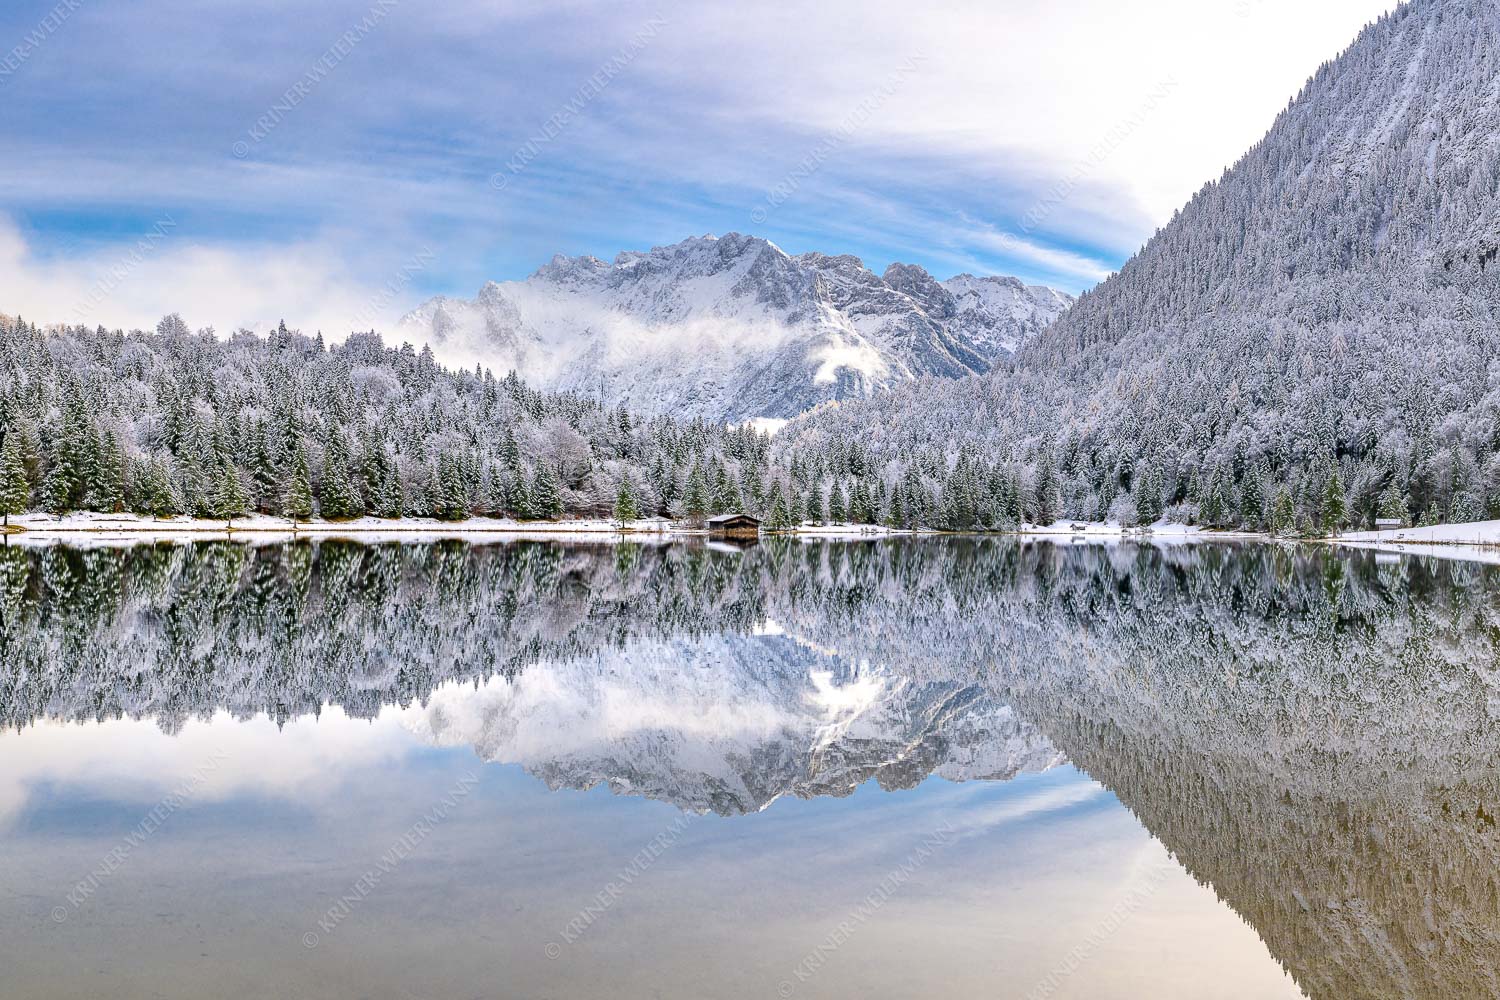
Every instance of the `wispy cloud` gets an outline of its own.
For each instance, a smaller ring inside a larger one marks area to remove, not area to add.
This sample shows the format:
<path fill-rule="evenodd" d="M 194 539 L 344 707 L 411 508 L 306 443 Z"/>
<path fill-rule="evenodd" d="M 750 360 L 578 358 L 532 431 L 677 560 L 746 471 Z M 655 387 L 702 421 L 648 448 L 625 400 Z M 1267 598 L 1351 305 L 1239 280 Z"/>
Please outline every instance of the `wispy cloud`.
<path fill-rule="evenodd" d="M 248 316 L 306 307 L 305 326 L 328 316 L 301 288 L 361 303 L 422 246 L 438 256 L 408 290 L 472 292 L 484 278 L 519 278 L 556 252 L 608 255 L 707 232 L 753 229 L 791 249 L 855 253 L 877 268 L 898 259 L 942 270 L 999 271 L 1080 291 L 1117 266 L 1194 191 L 1252 144 L 1308 73 L 1391 0 L 1256 0 L 1253 10 L 1172 0 L 1126 9 L 1103 0 L 1067 0 L 1047 6 L 948 4 L 917 13 L 893 0 L 813 6 L 781 0 L 738 9 L 668 0 L 647 7 L 582 0 L 540 6 L 515 0 L 463 0 L 436 8 L 388 10 L 396 0 L 335 0 L 312 6 L 287 0 L 157 0 L 109 5 L 57 0 L 19 0 L 0 9 L 0 67 L 8 164 L 0 177 L 0 206 L 26 226 L 28 258 L 87 269 L 126 255 L 155 219 L 175 219 L 174 235 L 90 313 L 106 323 L 184 306 L 187 282 L 153 282 L 161 267 L 218 259 L 195 276 L 228 283 L 219 314 L 200 319 L 226 328 Z M 517 172 L 506 165 L 622 51 L 630 58 Z M 282 274 L 253 307 L 239 289 L 239 273 Z M 299 261 L 309 273 L 294 277 L 276 263 L 278 243 L 294 258 L 316 245 L 329 259 Z M 810 171 L 798 167 L 834 136 L 837 147 Z M 894 87 L 887 82 L 917 52 L 926 57 Z M 174 58 L 159 59 L 159 39 L 170 28 Z M 53 315 L 90 295 L 89 291 L 51 304 Z"/>

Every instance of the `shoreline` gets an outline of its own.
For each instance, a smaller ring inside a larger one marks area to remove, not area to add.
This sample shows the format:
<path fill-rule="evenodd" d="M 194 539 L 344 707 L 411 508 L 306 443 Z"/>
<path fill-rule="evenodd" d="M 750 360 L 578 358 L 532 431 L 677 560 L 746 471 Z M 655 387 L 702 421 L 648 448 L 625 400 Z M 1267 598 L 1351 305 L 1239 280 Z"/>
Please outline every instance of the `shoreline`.
<path fill-rule="evenodd" d="M 79 537 L 98 538 L 218 538 L 241 537 L 312 538 L 365 536 L 397 538 L 475 536 L 663 540 L 693 538 L 723 539 L 706 528 L 657 519 L 621 523 L 611 519 L 593 518 L 535 521 L 477 517 L 459 521 L 407 518 L 397 520 L 363 517 L 346 521 L 296 521 L 262 514 L 227 521 L 187 518 L 153 519 L 137 515 L 80 512 L 62 516 L 35 513 L 13 516 L 5 536 L 38 539 Z M 1127 528 L 1114 524 L 1063 522 L 1052 526 L 1028 525 L 1006 530 L 945 531 L 930 529 L 903 529 L 863 524 L 805 524 L 781 531 L 764 531 L 761 538 L 778 536 L 813 539 L 871 539 L 905 537 L 990 537 L 1047 538 L 1081 542 L 1133 541 L 1167 543 L 1224 540 L 1270 540 L 1267 534 L 1238 531 L 1206 531 L 1192 526 L 1159 524 L 1150 528 Z"/>

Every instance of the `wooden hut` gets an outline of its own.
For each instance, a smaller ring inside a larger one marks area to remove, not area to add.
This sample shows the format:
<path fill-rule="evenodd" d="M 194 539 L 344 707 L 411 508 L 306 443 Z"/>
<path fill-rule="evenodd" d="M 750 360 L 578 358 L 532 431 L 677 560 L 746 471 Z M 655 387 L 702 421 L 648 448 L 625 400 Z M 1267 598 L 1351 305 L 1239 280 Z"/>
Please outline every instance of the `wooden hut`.
<path fill-rule="evenodd" d="M 708 518 L 707 522 L 710 535 L 714 537 L 745 538 L 758 538 L 760 534 L 761 520 L 742 512 L 718 515 Z"/>

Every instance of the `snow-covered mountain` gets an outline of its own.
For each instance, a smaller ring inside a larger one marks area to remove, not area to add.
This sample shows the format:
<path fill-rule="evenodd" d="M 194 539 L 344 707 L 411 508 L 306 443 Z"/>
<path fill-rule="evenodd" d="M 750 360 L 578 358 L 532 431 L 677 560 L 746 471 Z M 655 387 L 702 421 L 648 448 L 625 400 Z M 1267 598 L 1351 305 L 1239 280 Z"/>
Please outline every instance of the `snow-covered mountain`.
<path fill-rule="evenodd" d="M 1139 483 L 1135 470 L 1162 469 L 1162 495 L 1151 499 L 1191 518 L 1215 477 L 1231 506 L 1265 504 L 1284 485 L 1308 524 L 1321 516 L 1317 504 L 1337 467 L 1355 520 L 1368 522 L 1383 491 L 1410 516 L 1457 520 L 1500 516 L 1500 340 L 1495 334 L 1500 305 L 1500 99 L 1500 6 L 1490 0 L 1410 0 L 1369 26 L 1345 53 L 1321 66 L 1264 137 L 1231 169 L 1208 184 L 1127 264 L 1019 350 L 1012 364 L 958 386 L 915 382 L 873 399 L 818 411 L 783 433 L 786 449 L 821 454 L 833 440 L 857 440 L 883 468 L 928 450 L 1023 457 L 1034 477 L 1046 463 L 1064 459 L 1058 491 L 1064 518 L 1130 516 L 1110 504 Z M 918 467 L 941 467 L 928 455 Z"/>
<path fill-rule="evenodd" d="M 646 252 L 623 252 L 611 264 L 592 257 L 556 257 L 525 281 L 486 284 L 473 301 L 436 297 L 403 318 L 398 333 L 407 339 L 429 342 L 445 360 L 502 371 L 513 368 L 536 385 L 597 395 L 638 412 L 731 421 L 792 418 L 825 401 L 858 398 L 923 375 L 955 378 L 985 372 L 1058 317 L 1073 301 L 1064 293 L 1006 278 L 962 275 L 941 283 L 920 267 L 895 263 L 879 276 L 853 256 L 789 255 L 763 238 L 733 234 L 694 238 Z"/>

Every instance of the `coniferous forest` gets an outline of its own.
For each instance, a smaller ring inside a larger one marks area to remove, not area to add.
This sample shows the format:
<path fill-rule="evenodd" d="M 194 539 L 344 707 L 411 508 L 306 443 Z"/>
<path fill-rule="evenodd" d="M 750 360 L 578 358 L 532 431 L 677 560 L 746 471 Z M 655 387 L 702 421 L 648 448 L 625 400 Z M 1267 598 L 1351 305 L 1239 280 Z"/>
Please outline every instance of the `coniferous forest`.
<path fill-rule="evenodd" d="M 514 375 L 445 369 L 424 349 L 386 347 L 375 334 L 357 334 L 334 346 L 282 326 L 265 339 L 243 331 L 224 340 L 208 329 L 192 333 L 176 315 L 165 317 L 153 332 L 38 328 L 19 319 L 0 322 L 0 511 L 132 511 L 161 518 L 180 515 L 222 519 L 259 513 L 299 518 L 428 517 L 454 521 L 481 514 L 535 520 L 574 516 L 694 516 L 765 503 L 767 437 L 754 431 L 660 419 L 641 421 L 578 396 L 535 392 Z"/>
<path fill-rule="evenodd" d="M 225 339 L 170 315 L 152 331 L 40 328 L 21 319 L 0 319 L 0 506 L 3 513 L 91 511 L 227 519 L 258 513 L 302 519 L 507 517 L 525 521 L 578 517 L 699 519 L 717 513 L 746 510 L 780 529 L 805 521 L 961 530 L 998 529 L 1061 517 L 1059 480 L 1047 466 L 1035 471 L 965 451 L 952 460 L 938 449 L 896 466 L 875 463 L 858 441 L 839 440 L 813 454 L 775 458 L 769 436 L 754 429 L 659 417 L 644 419 L 578 395 L 536 392 L 515 375 L 444 368 L 426 348 L 387 347 L 376 333 L 355 334 L 339 345 L 281 327 L 266 338 L 244 331 Z"/>
<path fill-rule="evenodd" d="M 804 522 L 869 524 L 941 530 L 1000 530 L 1088 515 L 1077 502 L 1078 457 L 1068 444 L 1028 453 L 994 454 L 974 446 L 913 449 L 877 460 L 859 439 L 837 435 L 814 448 L 774 449 L 771 437 L 754 429 L 659 417 L 643 419 L 579 395 L 534 391 L 515 375 L 445 368 L 427 348 L 387 347 L 376 333 L 359 333 L 333 346 L 282 326 L 265 338 L 242 330 L 226 340 L 170 315 L 152 331 L 49 328 L 0 317 L 0 513 L 97 511 L 231 520 L 257 513 L 302 519 L 507 517 L 523 521 L 584 517 L 696 519 L 742 509 L 781 529 Z M 1167 483 L 1158 467 L 1105 469 L 1094 513 L 1144 525 L 1166 517 L 1218 527 L 1239 526 L 1306 533 L 1349 523 L 1351 513 L 1335 474 L 1310 501 L 1257 476 L 1258 470 L 1205 469 Z M 1378 509 L 1405 509 L 1406 497 L 1376 497 Z"/>

